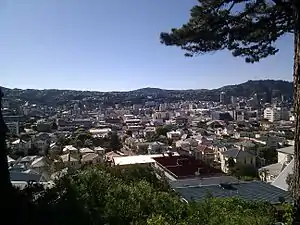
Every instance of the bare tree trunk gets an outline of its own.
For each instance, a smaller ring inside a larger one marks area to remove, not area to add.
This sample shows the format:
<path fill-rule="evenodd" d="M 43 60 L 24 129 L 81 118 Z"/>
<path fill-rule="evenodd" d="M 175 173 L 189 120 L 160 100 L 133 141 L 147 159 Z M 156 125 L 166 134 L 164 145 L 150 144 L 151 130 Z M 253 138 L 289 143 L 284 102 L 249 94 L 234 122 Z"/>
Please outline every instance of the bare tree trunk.
<path fill-rule="evenodd" d="M 0 88 L 0 184 L 4 193 L 4 194 L 9 191 L 10 191 L 11 187 L 11 185 L 8 167 L 7 156 L 6 139 L 5 141 L 6 137 L 7 128 L 4 122 L 1 109 L 1 102 L 3 95 L 3 94 Z"/>
<path fill-rule="evenodd" d="M 294 40 L 294 75 L 293 73 L 294 81 L 294 109 L 295 123 L 296 121 L 295 128 L 295 136 L 294 157 L 294 178 L 292 190 L 293 190 L 294 204 L 294 214 L 293 225 L 300 225 L 300 5 L 298 0 L 294 4 L 295 23 Z"/>
<path fill-rule="evenodd" d="M 1 109 L 1 102 L 3 95 L 3 94 L 0 87 L 0 178 L 1 194 L 0 196 L 3 201 L 1 209 L 2 213 L 3 211 L 4 219 L 10 219 L 5 215 L 9 215 L 9 214 L 14 208 L 15 199 L 14 199 L 12 186 L 10 180 L 10 176 L 8 168 L 7 154 L 6 141 L 6 136 L 7 128 L 4 122 Z"/>

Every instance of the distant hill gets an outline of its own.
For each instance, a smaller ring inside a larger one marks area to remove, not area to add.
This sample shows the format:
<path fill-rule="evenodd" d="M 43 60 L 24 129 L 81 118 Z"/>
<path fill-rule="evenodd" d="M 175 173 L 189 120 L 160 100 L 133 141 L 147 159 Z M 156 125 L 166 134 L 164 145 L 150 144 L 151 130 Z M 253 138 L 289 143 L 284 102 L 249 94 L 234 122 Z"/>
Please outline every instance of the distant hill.
<path fill-rule="evenodd" d="M 280 80 L 250 80 L 244 83 L 234 85 L 230 85 L 215 89 L 210 90 L 206 89 L 192 90 L 168 90 L 156 88 L 151 88 L 149 87 L 131 91 L 123 92 L 101 92 L 93 91 L 59 90 L 52 89 L 50 90 L 42 90 L 28 89 L 27 90 L 2 88 L 6 98 L 14 99 L 20 101 L 28 101 L 32 103 L 48 104 L 52 105 L 65 104 L 65 102 L 80 101 L 90 102 L 92 104 L 101 104 L 110 105 L 118 103 L 123 104 L 140 104 L 148 101 L 151 96 L 155 101 L 162 102 L 171 102 L 183 100 L 189 100 L 193 101 L 206 100 L 218 101 L 221 92 L 225 92 L 227 96 L 237 96 L 250 97 L 256 94 L 261 97 L 279 97 L 283 95 L 287 98 L 292 98 L 293 92 L 293 86 L 291 82 Z"/>
<path fill-rule="evenodd" d="M 236 96 L 243 96 L 247 97 L 252 96 L 256 93 L 257 95 L 270 94 L 274 96 L 274 97 L 282 95 L 292 97 L 293 93 L 293 86 L 292 82 L 280 80 L 249 80 L 247 82 L 235 85 L 231 85 L 225 86 L 215 90 L 216 91 L 220 92 L 224 91 L 225 92 L 229 95 Z"/>

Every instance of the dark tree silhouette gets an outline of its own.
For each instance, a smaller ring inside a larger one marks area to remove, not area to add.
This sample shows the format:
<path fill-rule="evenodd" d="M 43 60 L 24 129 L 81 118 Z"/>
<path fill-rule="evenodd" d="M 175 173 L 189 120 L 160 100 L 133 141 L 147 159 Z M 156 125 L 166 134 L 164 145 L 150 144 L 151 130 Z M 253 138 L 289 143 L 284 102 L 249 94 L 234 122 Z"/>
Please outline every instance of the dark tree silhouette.
<path fill-rule="evenodd" d="M 8 130 L 6 125 L 3 119 L 1 107 L 0 108 L 0 181 L 1 183 L 0 184 L 3 189 L 5 192 L 3 193 L 10 191 L 10 190 L 12 186 L 11 185 L 8 167 L 7 155 L 6 138 L 6 134 Z M 0 103 L 2 107 L 2 102 L 3 94 L 2 90 L 0 88 Z"/>
<path fill-rule="evenodd" d="M 122 145 L 119 138 L 117 133 L 115 132 L 110 132 L 108 136 L 109 136 L 109 144 L 110 142 L 109 147 L 110 147 L 112 151 L 119 151 L 122 147 Z"/>
<path fill-rule="evenodd" d="M 230 169 L 234 168 L 236 163 L 235 162 L 233 158 L 231 156 L 227 161 L 227 165 L 229 169 Z"/>
<path fill-rule="evenodd" d="M 274 44 L 279 37 L 289 33 L 294 35 L 294 69 L 293 73 L 294 81 L 294 109 L 296 125 L 295 132 L 295 143 L 294 188 L 293 193 L 295 200 L 295 213 L 294 224 L 300 224 L 300 130 L 300 0 L 198 0 L 198 4 L 191 9 L 191 15 L 189 21 L 179 28 L 174 28 L 168 33 L 163 32 L 159 35 L 162 43 L 168 46 L 177 46 L 186 51 L 186 56 L 195 56 L 204 53 L 227 49 L 232 52 L 233 56 L 238 56 L 245 57 L 245 61 L 251 63 L 258 62 L 259 60 L 275 54 L 279 51 Z"/>

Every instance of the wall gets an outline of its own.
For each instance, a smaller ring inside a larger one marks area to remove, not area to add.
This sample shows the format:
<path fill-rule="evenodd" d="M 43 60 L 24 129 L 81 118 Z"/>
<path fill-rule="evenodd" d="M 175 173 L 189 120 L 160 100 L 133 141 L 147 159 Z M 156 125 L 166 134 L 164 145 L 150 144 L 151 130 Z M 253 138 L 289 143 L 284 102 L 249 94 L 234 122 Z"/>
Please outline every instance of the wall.
<path fill-rule="evenodd" d="M 278 163 L 282 162 L 286 162 L 287 160 L 287 154 L 280 152 L 278 152 Z"/>

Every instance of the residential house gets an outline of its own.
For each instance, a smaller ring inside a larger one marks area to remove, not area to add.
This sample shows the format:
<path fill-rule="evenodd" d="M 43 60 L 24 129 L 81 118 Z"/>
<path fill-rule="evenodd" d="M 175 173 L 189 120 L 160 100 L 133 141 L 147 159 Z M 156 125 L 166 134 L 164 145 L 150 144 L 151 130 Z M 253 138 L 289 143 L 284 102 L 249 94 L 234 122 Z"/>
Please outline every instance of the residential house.
<path fill-rule="evenodd" d="M 11 167 L 14 165 L 16 160 L 15 160 L 9 156 L 7 156 L 8 166 Z"/>
<path fill-rule="evenodd" d="M 104 156 L 105 152 L 105 149 L 99 146 L 100 147 L 95 147 L 94 150 L 94 152 L 102 156 Z"/>
<path fill-rule="evenodd" d="M 129 137 L 125 139 L 124 144 L 125 144 L 124 147 L 130 149 L 134 149 L 136 148 L 136 144 L 138 141 L 138 139 L 131 137 Z"/>
<path fill-rule="evenodd" d="M 79 153 L 82 155 L 90 153 L 94 153 L 94 151 L 92 149 L 88 148 L 81 148 L 80 150 L 79 148 Z"/>
<path fill-rule="evenodd" d="M 44 177 L 48 179 L 49 177 L 50 179 L 49 168 L 50 164 L 48 160 L 47 160 L 45 156 L 44 156 L 36 158 L 30 165 L 29 168 L 30 168 L 42 175 Z"/>
<path fill-rule="evenodd" d="M 121 155 L 113 151 L 106 153 L 104 157 L 104 160 L 108 162 L 113 162 L 113 159 L 116 157 L 122 156 Z"/>
<path fill-rule="evenodd" d="M 101 162 L 102 161 L 101 157 L 98 154 L 91 152 L 88 153 L 84 153 L 86 154 L 82 155 L 81 162 L 84 166 L 85 165 L 90 164 L 95 165 Z"/>
<path fill-rule="evenodd" d="M 60 146 L 59 146 L 55 143 L 51 143 L 49 149 L 49 154 L 53 155 L 57 155 L 61 154 L 62 150 Z"/>
<path fill-rule="evenodd" d="M 197 148 L 200 142 L 193 138 L 188 138 L 184 140 L 180 140 L 175 143 L 176 148 L 180 155 L 191 155 L 193 150 Z"/>
<path fill-rule="evenodd" d="M 176 141 L 180 140 L 181 136 L 182 136 L 182 132 L 178 130 L 177 131 L 173 131 L 167 132 L 167 138 L 174 140 L 172 141 Z"/>
<path fill-rule="evenodd" d="M 151 136 L 155 135 L 156 131 L 156 128 L 154 127 L 146 127 L 143 132 L 144 133 L 144 137 L 146 138 L 153 137 Z"/>
<path fill-rule="evenodd" d="M 78 158 L 70 153 L 65 154 L 60 156 L 62 162 L 65 167 L 79 168 L 80 166 L 80 162 L 79 158 Z"/>
<path fill-rule="evenodd" d="M 71 145 L 68 145 L 64 147 L 63 150 L 63 154 L 65 154 L 69 153 L 73 155 L 74 154 L 78 154 L 78 149 Z"/>
<path fill-rule="evenodd" d="M 245 141 L 234 143 L 234 147 L 240 149 L 244 151 L 252 152 L 253 153 L 255 152 L 256 144 L 251 141 L 245 140 Z"/>
<path fill-rule="evenodd" d="M 278 162 L 281 162 L 288 163 L 292 160 L 294 153 L 294 146 L 287 146 L 289 147 L 285 147 L 283 148 L 277 149 L 278 155 Z"/>
<path fill-rule="evenodd" d="M 157 141 L 150 143 L 148 147 L 148 154 L 154 154 L 161 153 L 167 150 L 167 146 L 164 143 Z"/>
<path fill-rule="evenodd" d="M 215 153 L 214 149 L 206 145 L 202 145 L 200 144 L 194 152 L 195 152 L 194 157 L 195 155 L 195 159 L 198 159 L 203 161 L 209 164 L 213 162 L 215 159 Z"/>
<path fill-rule="evenodd" d="M 26 141 L 22 139 L 18 139 L 14 141 L 13 141 L 10 146 L 11 146 L 12 150 L 15 152 L 21 152 L 25 154 L 23 155 L 28 155 L 28 151 L 31 147 L 31 141 Z"/>
<path fill-rule="evenodd" d="M 50 140 L 50 135 L 47 133 L 37 133 L 39 134 L 35 135 L 33 142 L 34 146 L 39 150 L 39 154 L 41 155 L 44 155 L 46 153 L 50 146 L 51 138 Z"/>
<path fill-rule="evenodd" d="M 167 178 L 171 180 L 175 180 L 191 178 L 196 178 L 200 179 L 201 178 L 214 176 L 218 176 L 222 174 L 225 175 L 220 170 L 213 167 L 200 160 L 197 160 L 193 157 L 189 156 L 185 156 L 172 154 L 173 155 L 168 156 L 164 155 L 160 157 L 157 157 L 153 158 L 156 162 L 153 166 L 161 171 L 165 174 Z"/>
<path fill-rule="evenodd" d="M 215 129 L 215 133 L 217 136 L 221 136 L 228 135 L 234 132 L 229 132 L 227 128 L 225 127 L 223 128 L 219 128 Z"/>
<path fill-rule="evenodd" d="M 277 150 L 277 163 L 266 166 L 259 169 L 259 173 L 261 180 L 267 182 L 267 183 L 271 183 L 275 181 L 279 176 L 286 168 L 287 166 L 291 164 L 293 158 L 294 152 L 294 146 L 290 146 L 278 149 Z M 286 181 L 282 182 L 280 183 L 286 183 L 284 182 Z"/>
<path fill-rule="evenodd" d="M 228 173 L 229 169 L 228 168 L 227 161 L 228 163 L 229 158 L 232 158 L 236 164 L 236 165 L 245 166 L 251 166 L 255 167 L 256 165 L 256 157 L 253 153 L 252 155 L 251 153 L 237 148 L 233 148 L 223 152 L 220 154 L 221 168 L 223 172 Z"/>

